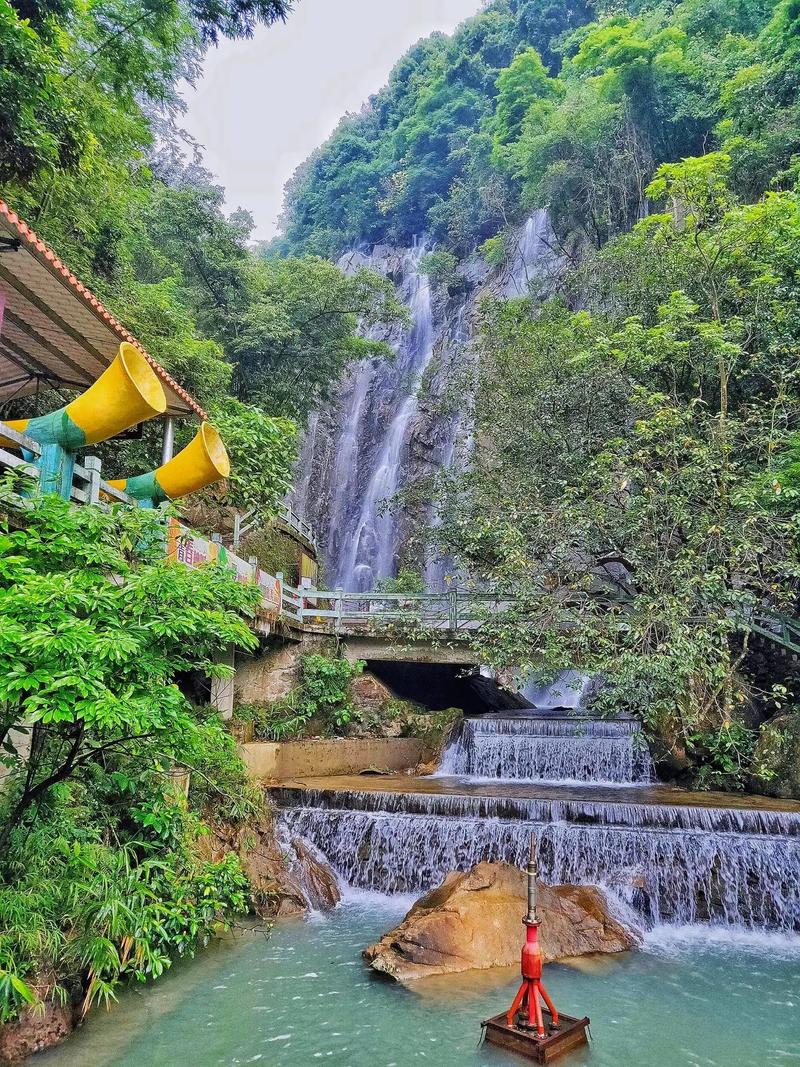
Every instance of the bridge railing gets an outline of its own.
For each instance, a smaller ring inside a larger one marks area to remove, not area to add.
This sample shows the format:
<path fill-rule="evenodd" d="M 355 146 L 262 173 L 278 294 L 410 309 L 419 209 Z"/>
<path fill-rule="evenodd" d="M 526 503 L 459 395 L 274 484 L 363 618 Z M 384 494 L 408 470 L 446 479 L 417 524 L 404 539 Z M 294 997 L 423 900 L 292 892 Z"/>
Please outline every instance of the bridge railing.
<path fill-rule="evenodd" d="M 416 627 L 429 631 L 464 632 L 478 628 L 487 615 L 506 609 L 511 602 L 493 593 L 478 593 L 461 590 L 454 586 L 444 591 L 418 594 L 371 592 L 348 592 L 344 590 L 320 590 L 313 588 L 295 590 L 285 587 L 285 607 L 295 613 L 294 617 L 302 626 L 319 627 L 339 633 L 344 629 L 368 629 L 376 625 Z"/>

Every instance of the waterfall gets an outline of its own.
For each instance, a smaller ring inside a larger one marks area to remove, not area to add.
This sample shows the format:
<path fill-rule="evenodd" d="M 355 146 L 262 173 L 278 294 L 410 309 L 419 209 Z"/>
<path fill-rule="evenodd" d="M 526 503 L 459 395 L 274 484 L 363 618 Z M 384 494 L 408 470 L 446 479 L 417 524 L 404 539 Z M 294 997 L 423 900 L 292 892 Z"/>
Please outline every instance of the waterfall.
<path fill-rule="evenodd" d="M 385 507 L 399 488 L 403 453 L 410 424 L 418 409 L 418 391 L 421 380 L 433 354 L 433 323 L 430 282 L 427 276 L 418 272 L 417 267 L 426 250 L 424 240 L 415 245 L 407 257 L 406 271 L 411 288 L 409 304 L 412 320 L 411 339 L 397 350 L 398 405 L 378 443 L 372 468 L 366 479 L 366 487 L 359 501 L 355 485 L 356 469 L 353 454 L 356 448 L 363 405 L 372 376 L 372 365 L 366 364 L 359 371 L 337 449 L 333 490 L 332 514 L 337 515 L 337 523 L 331 522 L 331 529 L 336 530 L 340 518 L 346 520 L 351 509 L 356 511 L 355 523 L 348 529 L 335 562 L 336 585 L 354 591 L 370 589 L 378 578 L 389 576 L 394 572 L 397 543 L 395 518 Z"/>
<path fill-rule="evenodd" d="M 800 814 L 756 810 L 516 798 L 296 790 L 276 791 L 282 820 L 292 834 L 306 838 L 323 853 L 342 878 L 351 885 L 391 893 L 423 892 L 438 884 L 453 869 L 467 870 L 479 861 L 505 861 L 524 868 L 531 830 L 537 837 L 542 875 L 549 883 L 598 884 L 633 908 L 647 924 L 711 922 L 727 926 L 800 931 L 800 887 L 796 874 L 800 860 Z"/>
<path fill-rule="evenodd" d="M 562 261 L 551 249 L 552 237 L 547 211 L 535 210 L 520 231 L 510 264 L 498 277 L 478 261 L 463 265 L 465 290 L 458 298 L 437 299 L 434 319 L 429 281 L 417 268 L 428 247 L 424 238 L 406 250 L 378 244 L 369 252 L 354 250 L 343 256 L 338 264 L 347 274 L 366 266 L 394 280 L 399 298 L 410 308 L 412 328 L 377 327 L 371 336 L 388 341 L 395 353 L 394 360 L 368 360 L 351 367 L 344 373 L 335 404 L 316 413 L 309 423 L 297 469 L 296 508 L 315 528 L 323 548 L 326 585 L 344 585 L 354 591 L 371 589 L 378 579 L 396 573 L 398 555 L 409 532 L 408 520 L 385 512 L 385 504 L 414 479 L 469 462 L 472 428 L 469 408 L 472 386 L 463 376 L 468 361 L 473 307 L 486 284 L 499 297 L 527 296 L 531 280 L 544 285 Z M 432 588 L 443 588 L 445 575 L 454 574 L 453 560 L 425 559 L 425 577 Z M 436 409 L 447 394 L 467 398 L 457 411 Z M 434 403 L 419 405 L 419 388 L 427 368 L 432 370 L 425 383 L 425 396 Z M 429 509 L 429 522 L 436 524 L 435 509 Z"/>
<path fill-rule="evenodd" d="M 533 708 L 548 709 L 562 708 L 575 710 L 584 708 L 589 698 L 599 687 L 599 680 L 574 670 L 567 670 L 559 673 L 552 682 L 541 684 L 531 681 L 525 682 L 520 691 Z"/>
<path fill-rule="evenodd" d="M 528 716 L 517 718 L 488 717 L 465 720 L 459 734 L 447 748 L 439 773 L 481 779 L 507 779 L 562 782 L 591 782 L 595 784 L 641 784 L 651 781 L 651 763 L 648 750 L 637 723 L 630 721 L 611 721 Z"/>
<path fill-rule="evenodd" d="M 466 465 L 472 450 L 471 417 L 465 407 L 460 407 L 449 420 L 445 428 L 444 438 L 438 460 L 441 471 L 447 471 L 456 466 L 462 470 Z M 447 588 L 446 576 L 455 577 L 458 582 L 459 571 L 454 559 L 451 555 L 441 556 L 429 552 L 425 562 L 424 570 L 425 588 L 431 591 L 443 591 Z M 459 353 L 461 364 L 468 358 L 469 329 L 466 321 L 467 297 L 463 297 L 459 305 L 449 335 L 452 346 Z M 433 529 L 441 524 L 441 516 L 436 506 L 432 506 L 429 517 L 429 524 Z"/>
<path fill-rule="evenodd" d="M 543 275 L 556 259 L 550 247 L 551 230 L 547 208 L 539 208 L 527 220 L 517 241 L 517 246 L 508 276 L 504 282 L 501 295 L 507 298 L 525 297 L 529 295 L 531 281 Z"/>

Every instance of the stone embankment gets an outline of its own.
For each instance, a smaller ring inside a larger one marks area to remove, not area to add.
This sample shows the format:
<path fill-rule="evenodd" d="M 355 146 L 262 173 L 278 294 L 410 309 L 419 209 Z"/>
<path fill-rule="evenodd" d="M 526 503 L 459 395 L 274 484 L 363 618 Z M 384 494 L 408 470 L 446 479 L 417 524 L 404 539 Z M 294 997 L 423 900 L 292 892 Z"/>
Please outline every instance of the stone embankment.
<path fill-rule="evenodd" d="M 526 873 L 508 864 L 483 862 L 466 872 L 451 872 L 442 884 L 419 899 L 397 927 L 363 951 L 363 956 L 373 969 L 403 983 L 432 975 L 515 965 L 519 962 L 524 929 L 521 920 L 527 905 Z M 539 882 L 540 942 L 545 963 L 596 953 L 619 953 L 637 946 L 638 935 L 611 916 L 606 899 L 599 889 L 589 886 L 549 886 Z"/>

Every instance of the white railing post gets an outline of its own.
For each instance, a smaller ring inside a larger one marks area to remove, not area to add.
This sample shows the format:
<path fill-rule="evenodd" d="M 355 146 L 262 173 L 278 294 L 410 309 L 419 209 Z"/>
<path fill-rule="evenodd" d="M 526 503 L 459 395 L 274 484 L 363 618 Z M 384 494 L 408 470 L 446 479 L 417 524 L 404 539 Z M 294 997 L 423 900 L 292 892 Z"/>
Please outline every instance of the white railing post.
<path fill-rule="evenodd" d="M 84 458 L 83 466 L 87 473 L 88 477 L 88 482 L 86 494 L 86 503 L 92 505 L 97 505 L 100 500 L 101 466 L 101 462 L 100 457 L 89 455 Z"/>
<path fill-rule="evenodd" d="M 337 588 L 336 593 L 337 606 L 336 607 L 335 630 L 336 635 L 339 636 L 341 632 L 344 610 L 344 590 L 341 588 Z"/>
<path fill-rule="evenodd" d="M 457 586 L 451 586 L 448 592 L 449 628 L 453 631 L 457 630 L 458 626 L 458 595 Z"/>

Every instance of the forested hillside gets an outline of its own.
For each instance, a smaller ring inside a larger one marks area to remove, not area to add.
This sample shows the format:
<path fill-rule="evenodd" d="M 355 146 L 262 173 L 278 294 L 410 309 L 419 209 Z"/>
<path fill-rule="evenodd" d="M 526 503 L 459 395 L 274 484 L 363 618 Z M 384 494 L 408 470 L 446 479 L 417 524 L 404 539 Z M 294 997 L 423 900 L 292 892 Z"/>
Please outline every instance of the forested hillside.
<path fill-rule="evenodd" d="M 723 147 L 734 156 L 735 189 L 750 198 L 788 169 L 798 141 L 795 106 L 796 14 L 791 4 L 775 5 L 769 0 L 686 0 L 682 3 L 574 3 L 539 0 L 496 0 L 449 38 L 438 34 L 418 43 L 395 67 L 386 86 L 356 115 L 347 116 L 329 141 L 298 170 L 287 191 L 284 249 L 306 249 L 332 255 L 359 241 L 392 240 L 403 242 L 423 230 L 465 253 L 531 207 L 548 204 L 561 237 L 580 236 L 598 245 L 636 220 L 644 199 L 644 187 L 659 163 Z"/>
<path fill-rule="evenodd" d="M 604 691 L 605 706 L 645 717 L 668 770 L 706 785 L 800 792 L 800 720 L 795 673 L 780 648 L 753 634 L 750 623 L 777 629 L 776 614 L 797 615 L 798 356 L 800 352 L 800 6 L 796 0 L 685 0 L 679 3 L 574 4 L 497 0 L 448 38 L 437 35 L 415 46 L 360 115 L 346 117 L 332 137 L 297 173 L 289 186 L 281 251 L 308 249 L 334 255 L 347 245 L 384 241 L 404 243 L 423 231 L 439 244 L 434 266 L 440 274 L 475 256 L 501 268 L 528 213 L 547 208 L 559 270 L 525 300 L 482 300 L 473 330 L 480 359 L 474 410 L 476 446 L 472 468 L 439 478 L 436 541 L 473 579 L 521 594 L 516 612 L 480 632 L 481 653 L 498 666 L 599 671 L 613 682 Z"/>

